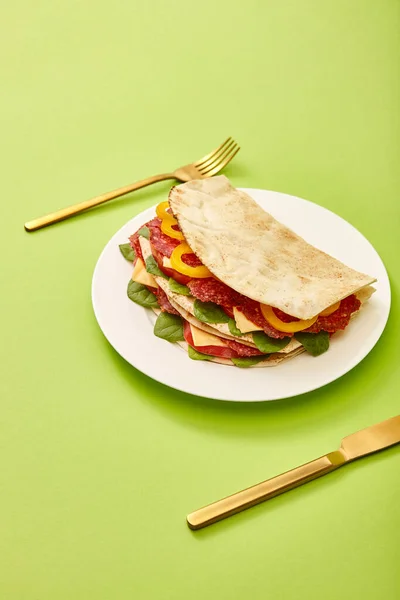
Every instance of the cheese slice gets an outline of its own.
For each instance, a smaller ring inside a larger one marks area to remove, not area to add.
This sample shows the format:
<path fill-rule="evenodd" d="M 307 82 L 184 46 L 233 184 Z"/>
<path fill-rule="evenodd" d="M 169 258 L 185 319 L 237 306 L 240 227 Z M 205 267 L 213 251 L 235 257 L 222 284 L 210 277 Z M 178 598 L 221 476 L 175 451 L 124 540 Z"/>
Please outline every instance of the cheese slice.
<path fill-rule="evenodd" d="M 167 269 L 172 269 L 174 268 L 171 263 L 170 259 L 165 256 L 163 256 L 163 267 L 165 267 Z"/>
<path fill-rule="evenodd" d="M 246 318 L 244 314 L 235 307 L 234 306 L 233 310 L 235 322 L 237 327 L 240 331 L 243 334 L 254 331 L 263 331 L 263 329 L 250 321 Z"/>
<path fill-rule="evenodd" d="M 209 346 L 217 346 L 226 347 L 226 343 L 223 342 L 222 339 L 212 334 L 206 332 L 190 324 L 190 327 L 193 339 L 193 342 L 196 347 Z"/>
<path fill-rule="evenodd" d="M 165 268 L 169 268 L 171 269 L 173 268 L 171 263 L 170 259 L 164 256 L 163 259 L 163 265 Z"/>
<path fill-rule="evenodd" d="M 155 279 L 152 274 L 148 273 L 142 260 L 139 257 L 136 262 L 132 276 L 132 280 L 143 285 L 149 286 L 154 288 L 158 288 L 158 284 L 156 283 Z"/>

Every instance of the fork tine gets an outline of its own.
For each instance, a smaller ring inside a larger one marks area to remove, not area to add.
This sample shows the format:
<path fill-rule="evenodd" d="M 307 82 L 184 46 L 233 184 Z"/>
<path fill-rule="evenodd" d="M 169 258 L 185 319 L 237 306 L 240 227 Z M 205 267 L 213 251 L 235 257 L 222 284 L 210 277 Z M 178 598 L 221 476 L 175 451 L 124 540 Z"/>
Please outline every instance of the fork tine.
<path fill-rule="evenodd" d="M 213 164 L 218 160 L 222 160 L 225 155 L 233 148 L 238 144 L 232 139 L 229 143 L 225 145 L 209 159 L 200 164 L 197 168 L 202 171 L 205 171 L 207 167 L 211 166 Z"/>
<path fill-rule="evenodd" d="M 225 158 L 227 156 L 233 151 L 234 151 L 237 146 L 236 142 L 233 141 L 233 143 L 231 143 L 221 152 L 214 158 L 209 160 L 205 165 L 200 167 L 199 169 L 202 173 L 206 173 L 215 167 L 222 162 Z"/>
<path fill-rule="evenodd" d="M 225 160 L 217 164 L 213 169 L 209 170 L 201 175 L 205 178 L 207 178 L 211 177 L 216 174 L 224 168 L 234 157 L 238 152 L 240 148 L 241 147 L 237 146 L 233 153 L 229 154 L 225 159 Z"/>
<path fill-rule="evenodd" d="M 194 162 L 193 164 L 197 167 L 202 164 L 206 161 L 211 158 L 227 144 L 233 138 L 229 137 L 217 148 L 208 154 L 203 157 L 198 161 Z"/>
<path fill-rule="evenodd" d="M 238 147 L 236 143 L 226 151 L 216 159 L 214 160 L 204 168 L 199 169 L 204 176 L 211 171 L 214 173 L 215 169 L 220 170 L 220 164 L 226 164 L 225 161 L 228 157 L 228 163 L 230 159 L 231 160 L 230 156 L 234 153 L 236 154 Z"/>

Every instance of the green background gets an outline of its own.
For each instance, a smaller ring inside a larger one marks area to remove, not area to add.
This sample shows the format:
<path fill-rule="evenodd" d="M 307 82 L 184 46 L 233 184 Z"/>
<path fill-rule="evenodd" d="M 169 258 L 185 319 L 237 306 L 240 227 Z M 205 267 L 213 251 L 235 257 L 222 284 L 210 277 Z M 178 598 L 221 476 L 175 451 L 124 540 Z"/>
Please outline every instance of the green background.
<path fill-rule="evenodd" d="M 367 459 L 196 534 L 186 527 L 184 515 L 201 505 L 335 449 L 342 436 L 398 413 L 400 384 L 397 345 L 399 326 L 400 3 L 396 0 L 248 0 L 244 2 L 170 0 L 116 1 L 19 0 L 3 4 L 1 23 L 1 244 L 0 597 L 5 600 L 251 599 L 398 599 L 400 595 L 400 446 Z M 98 256 L 111 235 L 139 211 L 165 198 L 169 184 L 160 184 L 82 216 L 34 234 L 24 233 L 24 221 L 152 174 L 176 167 L 209 152 L 230 134 L 241 143 L 241 151 L 226 173 L 236 185 L 278 190 L 310 199 L 340 214 L 363 232 L 382 256 L 392 280 L 393 306 L 388 326 L 376 347 L 356 369 L 328 387 L 290 400 L 254 405 L 229 404 L 187 396 L 155 383 L 124 362 L 108 345 L 94 319 L 90 297 L 91 277 Z"/>

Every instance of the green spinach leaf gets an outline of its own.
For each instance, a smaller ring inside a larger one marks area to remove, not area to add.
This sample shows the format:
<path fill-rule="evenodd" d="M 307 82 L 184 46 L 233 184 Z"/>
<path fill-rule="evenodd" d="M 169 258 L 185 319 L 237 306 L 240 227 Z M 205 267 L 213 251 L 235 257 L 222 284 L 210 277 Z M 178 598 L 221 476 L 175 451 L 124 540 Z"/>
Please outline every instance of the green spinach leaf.
<path fill-rule="evenodd" d="M 166 340 L 170 342 L 184 341 L 183 326 L 183 322 L 181 317 L 164 312 L 162 312 L 158 317 L 155 324 L 154 329 L 154 334 L 158 337 Z"/>
<path fill-rule="evenodd" d="M 119 245 L 119 248 L 121 252 L 125 259 L 131 262 L 132 262 L 136 259 L 136 255 L 134 250 L 131 246 L 130 243 L 127 243 Z"/>
<path fill-rule="evenodd" d="M 290 342 L 290 338 L 288 337 L 278 339 L 270 337 L 263 332 L 259 331 L 252 334 L 253 341 L 259 350 L 264 353 L 270 353 L 277 352 L 286 346 Z"/>
<path fill-rule="evenodd" d="M 143 285 L 132 280 L 130 280 L 128 285 L 127 292 L 128 297 L 134 302 L 144 307 L 159 307 L 157 300 L 154 294 L 150 291 Z"/>
<path fill-rule="evenodd" d="M 153 275 L 161 277 L 168 279 L 168 278 L 161 270 L 158 266 L 158 265 L 155 259 L 151 254 L 145 261 L 146 265 L 146 270 Z"/>
<path fill-rule="evenodd" d="M 268 358 L 268 355 L 261 355 L 263 356 L 241 357 L 235 358 L 231 358 L 232 362 L 237 366 L 243 368 L 248 368 Z"/>
<path fill-rule="evenodd" d="M 169 287 L 171 291 L 182 295 L 188 296 L 192 295 L 191 294 L 189 287 L 185 285 L 181 284 L 177 282 L 172 278 L 170 278 L 169 281 Z"/>
<path fill-rule="evenodd" d="M 193 348 L 189 345 L 188 348 L 188 356 L 193 360 L 201 360 L 212 361 L 212 357 L 208 355 L 199 352 Z"/>
<path fill-rule="evenodd" d="M 239 336 L 245 335 L 237 328 L 235 320 L 230 318 L 228 322 L 228 325 L 230 333 L 234 336 L 241 337 Z"/>
<path fill-rule="evenodd" d="M 194 303 L 194 315 L 199 321 L 206 323 L 228 323 L 230 319 L 223 309 L 216 304 L 212 302 L 201 302 L 200 300 L 196 299 Z"/>
<path fill-rule="evenodd" d="M 138 235 L 147 239 L 148 241 L 150 237 L 150 232 L 148 228 L 145 226 L 138 231 Z"/>
<path fill-rule="evenodd" d="M 318 356 L 323 353 L 327 351 L 329 347 L 329 336 L 328 332 L 321 331 L 318 333 L 299 332 L 295 334 L 295 338 L 301 343 L 307 352 L 314 356 Z"/>

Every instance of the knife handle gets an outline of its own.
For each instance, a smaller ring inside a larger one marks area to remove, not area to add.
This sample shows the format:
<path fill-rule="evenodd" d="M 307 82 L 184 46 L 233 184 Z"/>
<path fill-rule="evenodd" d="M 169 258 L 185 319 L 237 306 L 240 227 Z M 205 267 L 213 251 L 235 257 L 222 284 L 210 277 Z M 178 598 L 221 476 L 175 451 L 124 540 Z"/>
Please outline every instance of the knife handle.
<path fill-rule="evenodd" d="M 187 516 L 187 522 L 190 528 L 194 530 L 202 528 L 253 506 L 326 474 L 338 468 L 346 462 L 346 458 L 342 450 L 337 450 L 294 469 L 227 497 L 195 511 Z"/>

